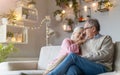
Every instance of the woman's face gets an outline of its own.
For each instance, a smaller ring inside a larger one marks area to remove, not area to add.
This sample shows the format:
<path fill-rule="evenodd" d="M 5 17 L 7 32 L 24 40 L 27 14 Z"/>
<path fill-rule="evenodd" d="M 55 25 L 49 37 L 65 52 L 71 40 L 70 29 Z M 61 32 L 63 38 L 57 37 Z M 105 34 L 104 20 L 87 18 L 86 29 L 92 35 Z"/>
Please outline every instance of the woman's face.
<path fill-rule="evenodd" d="M 81 38 L 83 35 L 83 29 L 79 31 L 73 33 L 74 37 L 74 39 L 81 39 Z"/>

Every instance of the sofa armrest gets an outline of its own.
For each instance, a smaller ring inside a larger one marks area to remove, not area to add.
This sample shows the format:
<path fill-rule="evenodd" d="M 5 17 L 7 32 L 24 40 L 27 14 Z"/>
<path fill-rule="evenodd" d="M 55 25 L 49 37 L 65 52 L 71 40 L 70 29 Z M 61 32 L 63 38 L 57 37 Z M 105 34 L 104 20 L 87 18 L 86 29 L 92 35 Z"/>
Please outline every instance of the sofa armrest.
<path fill-rule="evenodd" d="M 0 63 L 0 71 L 8 71 L 21 70 L 36 70 L 37 69 L 38 61 L 11 61 L 9 62 L 4 62 Z"/>

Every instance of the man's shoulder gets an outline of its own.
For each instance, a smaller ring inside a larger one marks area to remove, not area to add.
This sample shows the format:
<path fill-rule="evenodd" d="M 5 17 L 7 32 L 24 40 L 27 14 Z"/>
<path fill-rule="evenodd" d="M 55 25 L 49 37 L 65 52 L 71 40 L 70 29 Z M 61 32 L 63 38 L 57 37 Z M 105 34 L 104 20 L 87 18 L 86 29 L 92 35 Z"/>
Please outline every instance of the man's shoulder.
<path fill-rule="evenodd" d="M 111 38 L 111 36 L 110 35 L 106 35 L 98 34 L 98 38 Z"/>
<path fill-rule="evenodd" d="M 112 39 L 110 35 L 102 35 L 102 38 L 108 39 Z"/>
<path fill-rule="evenodd" d="M 103 36 L 103 41 L 106 42 L 111 42 L 112 43 L 113 42 L 111 36 L 109 35 L 103 35 L 102 38 Z"/>

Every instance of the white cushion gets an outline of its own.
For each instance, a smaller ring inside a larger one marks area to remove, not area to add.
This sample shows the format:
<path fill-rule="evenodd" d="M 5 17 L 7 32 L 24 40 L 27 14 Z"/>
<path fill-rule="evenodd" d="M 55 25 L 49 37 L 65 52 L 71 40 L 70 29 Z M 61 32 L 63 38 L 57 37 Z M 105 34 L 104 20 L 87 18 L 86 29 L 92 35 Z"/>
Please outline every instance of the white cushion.
<path fill-rule="evenodd" d="M 45 70 L 17 70 L 15 71 L 7 71 L 3 72 L 5 71 L 0 72 L 0 75 L 23 75 L 21 74 L 25 75 L 23 74 L 28 75 L 42 75 Z"/>
<path fill-rule="evenodd" d="M 8 62 L 4 62 L 0 63 L 0 71 L 7 71 L 20 70 L 37 70 L 37 65 L 38 61 L 10 61 Z"/>
<path fill-rule="evenodd" d="M 23 74 L 30 75 L 42 75 L 43 74 L 45 70 L 21 70 L 22 75 Z"/>
<path fill-rule="evenodd" d="M 42 47 L 41 50 L 39 59 L 38 64 L 38 69 L 46 69 L 49 62 L 51 62 L 58 54 L 61 48 L 60 46 L 44 46 L 46 47 Z"/>

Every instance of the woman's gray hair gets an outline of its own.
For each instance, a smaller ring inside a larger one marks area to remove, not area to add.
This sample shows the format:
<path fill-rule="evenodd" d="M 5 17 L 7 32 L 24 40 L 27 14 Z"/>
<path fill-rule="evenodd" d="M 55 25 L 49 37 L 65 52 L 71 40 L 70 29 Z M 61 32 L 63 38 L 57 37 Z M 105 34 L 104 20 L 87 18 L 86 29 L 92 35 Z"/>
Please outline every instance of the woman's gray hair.
<path fill-rule="evenodd" d="M 78 26 L 76 27 L 75 27 L 71 36 L 71 39 L 75 39 L 74 35 L 72 35 L 76 32 L 82 32 L 80 31 L 84 29 L 85 28 Z"/>

